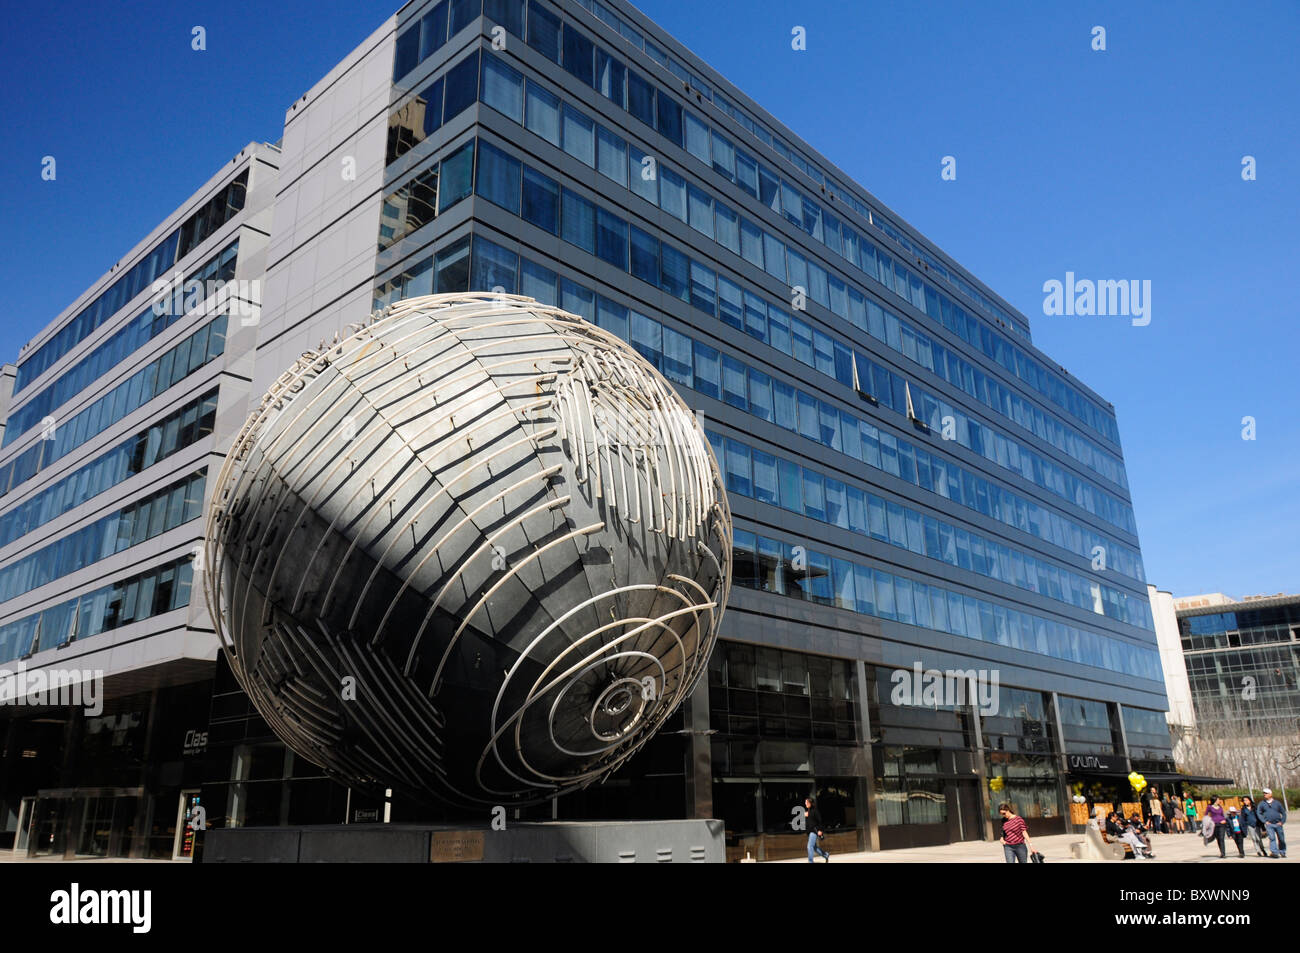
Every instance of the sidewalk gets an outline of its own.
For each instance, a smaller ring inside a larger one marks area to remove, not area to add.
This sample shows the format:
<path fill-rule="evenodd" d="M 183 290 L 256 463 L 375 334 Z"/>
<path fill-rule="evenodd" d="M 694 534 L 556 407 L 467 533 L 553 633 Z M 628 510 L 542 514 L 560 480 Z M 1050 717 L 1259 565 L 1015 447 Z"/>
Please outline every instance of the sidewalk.
<path fill-rule="evenodd" d="M 1133 866 L 1164 863 L 1212 863 L 1230 866 L 1252 863 L 1280 865 L 1289 863 L 1289 859 L 1274 860 L 1257 856 L 1249 840 L 1245 843 L 1246 858 L 1237 857 L 1235 844 L 1229 839 L 1227 846 L 1228 857 L 1220 860 L 1216 843 L 1204 844 L 1199 835 L 1183 834 L 1153 835 L 1152 848 L 1156 858 L 1149 860 L 1104 861 L 1076 860 L 1071 856 L 1070 845 L 1083 839 L 1083 834 L 1065 834 L 1033 837 L 1033 846 L 1045 856 L 1045 863 L 1097 863 Z M 875 852 L 860 852 L 832 855 L 832 863 L 1005 863 L 1001 846 L 999 842 L 969 841 L 933 847 L 903 849 Z M 807 863 L 806 858 L 772 862 L 777 863 Z"/>

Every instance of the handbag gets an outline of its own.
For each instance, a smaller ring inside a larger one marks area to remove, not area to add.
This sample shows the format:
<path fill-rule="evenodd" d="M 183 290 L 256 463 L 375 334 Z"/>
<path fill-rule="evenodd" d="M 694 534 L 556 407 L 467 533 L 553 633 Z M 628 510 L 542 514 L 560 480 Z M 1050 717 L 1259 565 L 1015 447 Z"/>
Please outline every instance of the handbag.
<path fill-rule="evenodd" d="M 1030 855 L 1031 863 L 1040 864 L 1044 863 L 1045 858 L 1041 852 L 1034 851 Z"/>

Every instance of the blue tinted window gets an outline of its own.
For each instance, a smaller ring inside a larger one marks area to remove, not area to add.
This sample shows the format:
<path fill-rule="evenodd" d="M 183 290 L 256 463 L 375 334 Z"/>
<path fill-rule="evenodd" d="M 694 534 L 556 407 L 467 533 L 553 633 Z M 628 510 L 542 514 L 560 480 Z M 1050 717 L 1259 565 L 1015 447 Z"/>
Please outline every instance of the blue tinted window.
<path fill-rule="evenodd" d="M 712 138 L 712 165 L 718 173 L 729 179 L 735 179 L 735 172 L 736 156 L 734 148 L 730 141 L 716 134 Z"/>
<path fill-rule="evenodd" d="M 769 340 L 774 348 L 786 354 L 792 354 L 793 345 L 790 327 L 791 316 L 777 307 L 768 307 L 768 316 Z"/>
<path fill-rule="evenodd" d="M 853 375 L 853 357 L 852 352 L 837 341 L 834 344 L 834 375 L 838 381 L 848 387 L 852 387 L 854 382 Z"/>
<path fill-rule="evenodd" d="M 563 29 L 563 68 L 588 86 L 593 86 L 595 81 L 594 66 L 594 45 L 591 41 L 565 22 Z"/>
<path fill-rule="evenodd" d="M 746 393 L 747 388 L 745 366 L 730 356 L 723 354 L 722 359 L 722 384 L 723 398 L 725 402 L 742 410 L 748 410 L 748 405 Z"/>
<path fill-rule="evenodd" d="M 751 195 L 757 197 L 759 193 L 758 178 L 758 167 L 756 161 L 742 150 L 735 150 L 736 180 L 737 184 Z"/>
<path fill-rule="evenodd" d="M 475 52 L 452 68 L 446 75 L 443 123 L 445 124 L 477 100 L 478 96 L 479 62 L 479 53 Z"/>
<path fill-rule="evenodd" d="M 748 372 L 748 391 L 750 412 L 759 418 L 770 421 L 774 420 L 773 411 L 772 383 L 769 376 L 751 368 Z"/>
<path fill-rule="evenodd" d="M 747 292 L 744 297 L 745 305 L 745 330 L 750 336 L 766 342 L 768 338 L 768 310 L 763 300 Z"/>
<path fill-rule="evenodd" d="M 529 4 L 528 27 L 528 44 L 554 63 L 560 63 L 561 29 L 560 19 L 536 2 Z"/>
<path fill-rule="evenodd" d="M 480 237 L 476 237 L 473 243 L 473 266 L 470 290 L 489 291 L 510 294 L 517 293 L 518 258 L 517 254 Z"/>
<path fill-rule="evenodd" d="M 587 289 L 566 278 L 560 278 L 560 307 L 582 317 L 592 323 L 596 323 L 595 304 L 595 295 L 591 290 Z"/>
<path fill-rule="evenodd" d="M 624 271 L 628 270 L 628 223 L 603 209 L 597 211 L 596 252 L 597 256 Z"/>
<path fill-rule="evenodd" d="M 557 277 L 554 272 L 524 257 L 521 262 L 520 275 L 520 293 L 529 296 L 546 305 L 554 306 L 558 305 L 557 294 Z M 524 173 L 527 174 L 527 166 Z"/>
<path fill-rule="evenodd" d="M 620 137 L 601 126 L 596 125 L 597 143 L 596 167 L 599 172 L 626 188 L 628 184 L 628 172 L 627 143 Z"/>
<path fill-rule="evenodd" d="M 595 146 L 594 125 L 591 119 L 571 107 L 566 103 L 563 107 L 563 150 L 590 167 L 595 167 Z"/>
<path fill-rule="evenodd" d="M 879 571 L 874 571 L 876 613 L 880 618 L 895 619 L 895 605 L 893 577 L 886 573 Z"/>
<path fill-rule="evenodd" d="M 449 5 L 448 0 L 443 0 L 421 19 L 421 46 L 419 59 L 422 62 L 444 45 L 448 38 L 448 27 Z"/>
<path fill-rule="evenodd" d="M 716 276 L 714 272 L 695 261 L 691 259 L 689 267 L 691 282 L 690 300 L 693 306 L 712 316 L 716 316 Z"/>
<path fill-rule="evenodd" d="M 804 510 L 801 468 L 793 462 L 778 458 L 778 476 L 781 507 L 794 512 L 802 513 Z"/>
<path fill-rule="evenodd" d="M 521 162 L 485 141 L 481 141 L 478 148 L 477 193 L 487 199 L 509 210 L 517 216 L 520 212 L 520 184 Z"/>
<path fill-rule="evenodd" d="M 793 344 L 792 355 L 797 360 L 811 367 L 815 365 L 815 358 L 813 346 L 813 335 L 811 326 L 797 318 L 791 318 Z"/>
<path fill-rule="evenodd" d="M 815 442 L 821 442 L 820 417 L 819 403 L 816 398 L 802 391 L 797 391 L 799 433 Z"/>
<path fill-rule="evenodd" d="M 752 453 L 754 498 L 761 502 L 778 505 L 779 501 L 779 493 L 777 471 L 777 458 L 754 448 Z"/>
<path fill-rule="evenodd" d="M 620 107 L 626 108 L 626 68 L 623 62 L 611 56 L 602 49 L 596 48 L 596 89 Z"/>
<path fill-rule="evenodd" d="M 655 114 L 654 87 L 642 77 L 634 71 L 628 69 L 627 76 L 627 108 L 630 113 L 647 125 L 653 128 L 655 124 Z"/>
<path fill-rule="evenodd" d="M 716 202 L 714 208 L 716 238 L 717 242 L 738 255 L 741 253 L 739 219 L 736 213 L 720 202 Z"/>
<path fill-rule="evenodd" d="M 752 223 L 742 217 L 740 224 L 741 254 L 749 262 L 757 267 L 762 268 L 764 263 L 762 241 L 762 232 Z"/>
<path fill-rule="evenodd" d="M 787 281 L 785 255 L 786 247 L 776 237 L 767 232 L 763 232 L 763 244 L 764 266 L 766 271 L 783 282 Z"/>
<path fill-rule="evenodd" d="M 663 361 L 662 329 L 660 323 L 634 310 L 631 314 L 631 344 L 657 368 L 662 370 Z"/>
<path fill-rule="evenodd" d="M 688 222 L 691 227 L 713 239 L 713 218 L 712 201 L 706 192 L 690 184 L 688 188 Z"/>
<path fill-rule="evenodd" d="M 749 447 L 729 438 L 726 441 L 725 465 L 727 490 L 747 497 L 752 495 L 750 467 Z"/>
<path fill-rule="evenodd" d="M 685 255 L 665 243 L 661 248 L 661 277 L 660 286 L 663 291 L 684 301 L 689 300 L 689 259 Z"/>
<path fill-rule="evenodd" d="M 809 469 L 803 469 L 802 474 L 804 509 L 805 514 L 809 517 L 823 522 L 827 522 L 825 503 L 824 483 L 821 475 Z"/>
<path fill-rule="evenodd" d="M 690 387 L 693 386 L 693 347 L 691 338 L 664 326 L 663 331 L 663 346 L 664 354 L 663 373 L 668 380 Z"/>
<path fill-rule="evenodd" d="M 652 236 L 633 226 L 630 239 L 631 272 L 634 276 L 655 286 L 659 285 L 660 272 L 659 265 L 659 241 Z"/>
<path fill-rule="evenodd" d="M 409 28 L 398 37 L 396 44 L 393 78 L 395 82 L 413 69 L 418 63 L 420 36 L 420 28 L 418 23 Z"/>
<path fill-rule="evenodd" d="M 847 489 L 844 483 L 827 476 L 825 480 L 826 493 L 827 521 L 842 528 L 849 529 Z"/>
<path fill-rule="evenodd" d="M 716 398 L 720 397 L 720 363 L 718 351 L 695 340 L 694 345 L 694 389 L 705 396 Z"/>
<path fill-rule="evenodd" d="M 658 206 L 658 180 L 656 164 L 652 158 L 644 153 L 634 145 L 629 144 L 628 160 L 630 185 L 631 191 L 653 205 Z"/>
<path fill-rule="evenodd" d="M 424 139 L 441 127 L 443 112 L 443 97 L 444 77 L 440 77 L 427 86 L 418 94 L 417 99 L 424 101 L 424 110 L 421 128 Z"/>
<path fill-rule="evenodd" d="M 522 39 L 524 32 L 524 0 L 485 0 L 484 12 L 487 17 L 502 26 L 510 33 Z"/>
<path fill-rule="evenodd" d="M 482 101 L 518 123 L 523 123 L 523 80 L 522 75 L 493 56 L 484 54 L 482 68 Z"/>
<path fill-rule="evenodd" d="M 685 111 L 685 134 L 686 150 L 707 165 L 710 161 L 709 127 L 691 112 Z"/>
<path fill-rule="evenodd" d="M 442 161 L 440 173 L 439 210 L 440 214 L 452 205 L 470 195 L 474 160 L 474 140 L 470 140 Z"/>
<path fill-rule="evenodd" d="M 590 201 L 565 188 L 562 192 L 562 214 L 561 218 L 562 236 L 565 240 L 589 252 L 595 252 L 595 207 Z"/>
<path fill-rule="evenodd" d="M 451 293 L 467 291 L 469 282 L 470 238 L 466 236 L 444 249 L 436 253 L 434 268 L 434 293 Z"/>
<path fill-rule="evenodd" d="M 759 165 L 759 197 L 761 202 L 777 213 L 781 214 L 780 180 L 765 167 Z"/>
<path fill-rule="evenodd" d="M 527 84 L 526 125 L 528 129 L 554 145 L 560 146 L 560 111 L 558 98 L 530 80 Z"/>
<path fill-rule="evenodd" d="M 814 330 L 814 350 L 815 360 L 814 365 L 819 372 L 833 377 L 835 372 L 832 341 L 828 336 L 819 330 Z"/>
<path fill-rule="evenodd" d="M 659 169 L 660 187 L 660 196 L 659 205 L 666 212 L 683 222 L 687 222 L 686 185 L 685 180 L 671 169 L 662 165 Z"/>
<path fill-rule="evenodd" d="M 724 277 L 719 276 L 718 283 L 718 317 L 725 323 L 738 329 L 743 329 L 744 325 L 743 304 L 744 297 L 741 288 Z"/>
<path fill-rule="evenodd" d="M 661 89 L 657 93 L 657 128 L 660 133 L 679 147 L 684 145 L 684 137 L 682 113 L 682 107 Z"/>
<path fill-rule="evenodd" d="M 603 329 L 607 330 L 625 340 L 630 340 L 629 335 L 629 309 L 602 296 L 597 296 L 597 324 Z M 656 342 L 658 325 L 643 316 L 636 315 L 642 318 L 642 331 L 647 330 L 646 325 L 647 321 L 655 332 Z M 652 353 L 648 358 L 658 365 Z"/>
<path fill-rule="evenodd" d="M 482 7 L 481 0 L 451 0 L 450 27 L 449 33 L 453 35 L 470 24 L 479 14 Z"/>
<path fill-rule="evenodd" d="M 557 183 L 526 165 L 523 170 L 523 197 L 521 214 L 524 219 L 553 234 L 558 234 L 559 218 L 559 187 Z"/>

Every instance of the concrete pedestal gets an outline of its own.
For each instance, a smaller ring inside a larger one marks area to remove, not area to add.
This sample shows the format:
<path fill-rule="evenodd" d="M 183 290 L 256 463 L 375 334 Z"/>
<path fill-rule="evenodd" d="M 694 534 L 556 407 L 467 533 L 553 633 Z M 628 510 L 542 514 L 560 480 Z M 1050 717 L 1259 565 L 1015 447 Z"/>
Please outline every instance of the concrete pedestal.
<path fill-rule="evenodd" d="M 468 862 L 507 863 L 724 863 L 723 823 L 717 819 L 656 821 L 507 823 L 505 830 L 451 825 L 365 824 L 213 829 L 204 832 L 202 863 L 336 863 L 359 862 L 411 863 Z"/>

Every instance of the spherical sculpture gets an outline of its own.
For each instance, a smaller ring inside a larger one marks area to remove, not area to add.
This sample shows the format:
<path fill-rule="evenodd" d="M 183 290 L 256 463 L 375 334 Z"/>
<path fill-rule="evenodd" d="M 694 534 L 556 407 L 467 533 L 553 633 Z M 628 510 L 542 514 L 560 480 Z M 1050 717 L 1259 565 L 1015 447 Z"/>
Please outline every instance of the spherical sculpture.
<path fill-rule="evenodd" d="M 400 301 L 344 341 L 304 356 L 275 383 L 234 442 L 217 483 L 207 530 L 207 595 L 231 668 L 259 712 L 285 744 L 345 783 L 466 805 L 538 802 L 605 778 L 641 746 L 684 699 L 706 667 L 731 583 L 731 519 L 718 467 L 694 416 L 667 381 L 626 342 L 576 316 L 515 295 L 433 295 Z"/>

